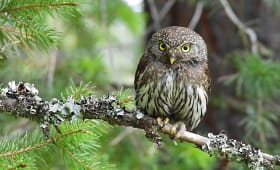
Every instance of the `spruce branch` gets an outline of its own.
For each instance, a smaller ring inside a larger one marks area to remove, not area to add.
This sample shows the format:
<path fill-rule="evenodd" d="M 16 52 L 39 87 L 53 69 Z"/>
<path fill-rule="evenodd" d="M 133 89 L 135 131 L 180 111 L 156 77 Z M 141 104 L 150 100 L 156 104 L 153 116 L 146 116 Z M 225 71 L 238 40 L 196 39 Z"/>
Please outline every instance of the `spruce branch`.
<path fill-rule="evenodd" d="M 64 139 L 65 136 L 71 135 L 77 133 L 87 133 L 86 130 L 82 129 L 78 129 L 80 130 L 76 130 L 65 133 L 49 139 L 44 142 L 36 144 L 32 146 L 30 146 L 23 148 L 20 149 L 15 151 L 12 151 L 4 153 L 0 153 L 0 158 L 7 157 L 11 157 L 21 153 L 27 152 L 32 150 L 40 148 L 52 143 L 54 143 L 55 140 Z"/>
<path fill-rule="evenodd" d="M 71 2 L 60 2 L 62 3 L 57 3 L 41 4 L 33 4 L 21 5 L 13 7 L 4 8 L 0 10 L 0 13 L 8 13 L 21 10 L 25 10 L 37 8 L 51 8 L 55 7 L 72 6 L 77 6 L 78 4 L 79 3 Z"/>
<path fill-rule="evenodd" d="M 61 38 L 59 33 L 54 29 L 49 27 L 46 22 L 48 16 L 52 17 L 53 19 L 57 19 L 56 15 L 64 19 L 81 14 L 78 7 L 79 3 L 79 0 L 39 0 L 31 0 L 25 1 L 11 0 L 7 1 L 5 0 L 2 2 L 0 2 L 0 19 L 1 23 L 0 32 L 0 39 L 2 39 L 0 45 L 5 46 L 5 44 L 11 44 L 15 41 L 21 42 L 8 47 L 14 49 L 11 47 L 20 47 L 23 49 L 27 50 L 33 47 L 36 47 L 40 49 L 47 49 L 59 43 Z M 4 50 L 0 53 L 6 55 Z"/>
<path fill-rule="evenodd" d="M 37 121 L 43 130 L 44 134 L 49 142 L 48 135 L 50 126 L 54 126 L 59 133 L 60 131 L 58 128 L 61 122 L 66 121 L 72 121 L 78 119 L 82 120 L 87 119 L 101 119 L 113 125 L 131 126 L 132 127 L 144 130 L 148 138 L 159 144 L 161 143 L 159 132 L 175 137 L 171 132 L 173 125 L 168 123 L 161 127 L 154 118 L 144 115 L 138 110 L 131 111 L 122 107 L 117 97 L 110 95 L 98 98 L 92 95 L 84 96 L 77 100 L 74 100 L 71 96 L 62 101 L 54 98 L 49 101 L 45 101 L 37 95 L 39 91 L 31 83 L 23 83 L 21 82 L 17 84 L 13 81 L 8 83 L 8 87 L 1 89 L 0 98 L 0 112 L 7 112 L 15 116 L 28 118 Z M 246 164 L 249 169 L 262 169 L 266 168 L 270 169 L 274 169 L 274 165 L 280 165 L 280 156 L 267 154 L 252 146 L 233 139 L 229 139 L 226 134 L 222 132 L 217 135 L 210 133 L 206 137 L 187 131 L 181 131 L 175 136 L 182 141 L 190 142 L 200 147 L 202 151 L 207 152 L 210 156 L 213 155 Z"/>

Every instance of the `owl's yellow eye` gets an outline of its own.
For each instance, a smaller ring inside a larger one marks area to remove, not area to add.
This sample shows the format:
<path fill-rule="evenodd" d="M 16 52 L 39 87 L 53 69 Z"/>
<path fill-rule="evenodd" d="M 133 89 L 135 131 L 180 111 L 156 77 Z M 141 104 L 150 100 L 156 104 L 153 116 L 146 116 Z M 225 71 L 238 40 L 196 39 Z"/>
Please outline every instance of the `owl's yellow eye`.
<path fill-rule="evenodd" d="M 186 43 L 187 44 L 182 45 L 181 50 L 184 52 L 189 52 L 191 47 L 190 44 Z"/>
<path fill-rule="evenodd" d="M 167 48 L 166 44 L 162 42 L 161 43 L 160 41 L 159 46 L 160 51 L 165 51 Z"/>

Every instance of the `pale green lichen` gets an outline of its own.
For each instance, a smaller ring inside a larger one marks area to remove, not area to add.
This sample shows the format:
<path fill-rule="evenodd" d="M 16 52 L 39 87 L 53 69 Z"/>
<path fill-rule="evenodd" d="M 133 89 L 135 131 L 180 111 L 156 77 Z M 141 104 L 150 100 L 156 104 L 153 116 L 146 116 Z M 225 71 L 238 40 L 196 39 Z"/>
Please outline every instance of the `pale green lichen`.
<path fill-rule="evenodd" d="M 228 138 L 225 133 L 221 133 L 217 135 L 215 135 L 211 133 L 208 134 L 209 140 L 209 142 L 202 146 L 202 150 L 206 151 L 209 155 L 215 155 L 219 157 L 224 157 L 230 160 L 234 161 L 241 162 L 247 165 L 248 168 L 252 170 L 262 170 L 266 167 L 271 167 L 271 165 L 267 165 L 260 150 L 249 145 L 243 143 L 239 141 L 232 139 L 228 139 Z"/>

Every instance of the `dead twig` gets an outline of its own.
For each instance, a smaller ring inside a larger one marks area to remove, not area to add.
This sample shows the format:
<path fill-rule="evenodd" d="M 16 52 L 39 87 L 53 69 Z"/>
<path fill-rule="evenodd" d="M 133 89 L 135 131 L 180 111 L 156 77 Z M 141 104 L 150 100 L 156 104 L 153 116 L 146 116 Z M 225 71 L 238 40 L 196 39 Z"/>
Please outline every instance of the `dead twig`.
<path fill-rule="evenodd" d="M 249 36 L 251 43 L 251 51 L 254 53 L 258 53 L 258 44 L 257 35 L 255 31 L 252 28 L 248 27 L 240 21 L 240 20 L 236 15 L 232 9 L 230 5 L 227 0 L 220 0 L 221 3 L 228 17 L 240 30 L 244 32 Z"/>
<path fill-rule="evenodd" d="M 195 11 L 191 20 L 188 26 L 189 28 L 194 29 L 198 23 L 200 19 L 203 9 L 203 2 L 199 1 L 196 5 Z"/>

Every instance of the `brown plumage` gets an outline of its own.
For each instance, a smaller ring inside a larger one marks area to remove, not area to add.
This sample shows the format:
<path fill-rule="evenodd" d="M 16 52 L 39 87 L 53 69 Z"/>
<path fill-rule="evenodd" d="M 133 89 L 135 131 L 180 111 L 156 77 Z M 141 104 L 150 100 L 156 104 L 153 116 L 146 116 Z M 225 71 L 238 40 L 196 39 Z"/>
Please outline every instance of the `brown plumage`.
<path fill-rule="evenodd" d="M 136 93 L 136 106 L 146 114 L 155 117 L 168 118 L 172 122 L 184 122 L 186 128 L 190 130 L 196 127 L 206 112 L 206 107 L 208 100 L 208 95 L 210 87 L 210 79 L 207 62 L 207 49 L 204 40 L 196 33 L 188 28 L 174 26 L 165 28 L 154 34 L 149 41 L 144 54 L 140 60 L 136 71 L 134 84 Z"/>

